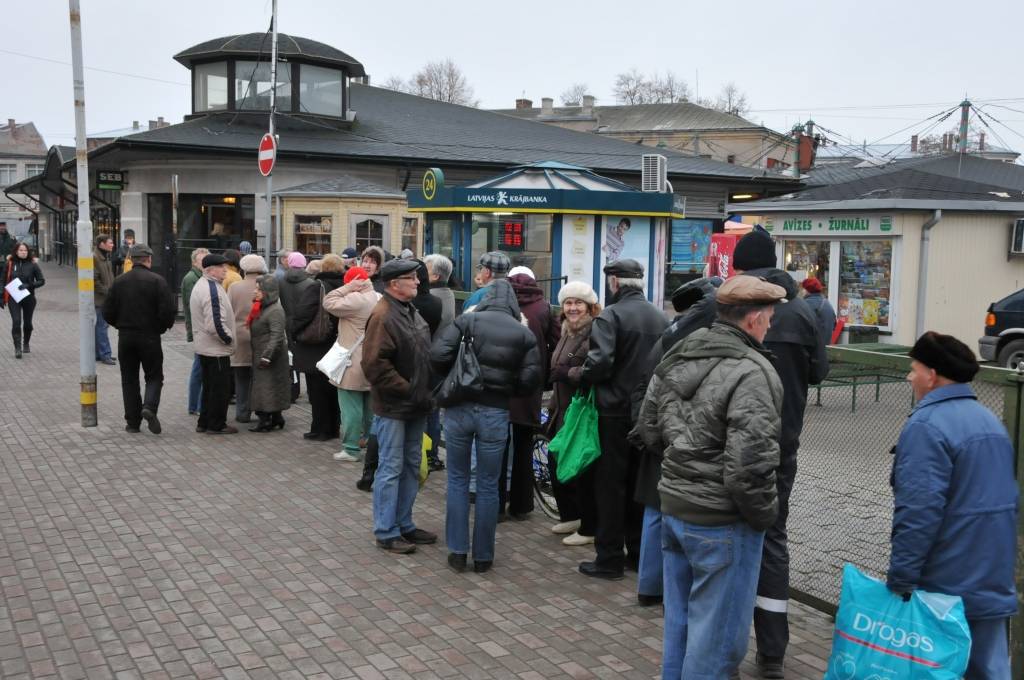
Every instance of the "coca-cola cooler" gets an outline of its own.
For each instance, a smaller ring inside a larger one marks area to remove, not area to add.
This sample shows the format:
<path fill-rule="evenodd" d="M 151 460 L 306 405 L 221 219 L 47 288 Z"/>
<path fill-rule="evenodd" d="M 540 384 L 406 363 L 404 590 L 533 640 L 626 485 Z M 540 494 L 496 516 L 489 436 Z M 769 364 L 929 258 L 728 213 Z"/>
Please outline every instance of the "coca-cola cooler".
<path fill-rule="evenodd" d="M 716 233 L 711 236 L 708 261 L 708 276 L 718 276 L 724 278 L 728 278 L 735 274 L 733 259 L 736 246 L 739 236 L 734 234 Z"/>

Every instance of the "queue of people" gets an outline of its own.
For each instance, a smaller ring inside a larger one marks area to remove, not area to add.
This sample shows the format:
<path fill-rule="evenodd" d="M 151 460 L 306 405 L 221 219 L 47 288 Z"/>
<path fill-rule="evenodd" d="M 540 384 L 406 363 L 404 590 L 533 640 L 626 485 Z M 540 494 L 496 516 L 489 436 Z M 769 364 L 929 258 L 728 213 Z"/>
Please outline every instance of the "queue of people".
<path fill-rule="evenodd" d="M 234 420 L 261 435 L 285 429 L 296 371 L 304 373 L 313 419 L 306 440 L 340 442 L 335 461 L 364 464 L 358 488 L 372 492 L 374 541 L 380 550 L 404 556 L 438 540 L 437 533 L 416 524 L 414 513 L 426 433 L 431 470 L 447 470 L 445 534 L 449 568 L 486 573 L 501 556 L 495 539 L 501 519 L 525 519 L 533 509 L 533 436 L 556 436 L 574 395 L 593 389 L 601 451 L 595 463 L 567 483 L 559 483 L 555 456 L 548 461 L 559 521 L 549 529 L 569 546 L 593 546 L 594 558 L 578 564 L 581 576 L 617 581 L 636 570 L 638 605 L 664 605 L 663 678 L 737 678 L 753 627 L 760 677 L 785 678 L 788 641 L 789 557 L 786 526 L 808 389 L 828 375 L 825 334 L 834 326 L 834 313 L 821 302 L 817 280 L 798 283 L 776 266 L 774 242 L 757 228 L 738 242 L 734 255 L 737 276 L 690 281 L 671 295 L 676 317 L 671 321 L 644 296 L 644 265 L 626 258 L 606 264 L 607 307 L 589 284 L 573 280 L 559 288 L 557 318 L 531 270 L 496 252 L 484 253 L 477 266 L 477 290 L 459 316 L 450 284 L 453 263 L 442 255 L 391 258 L 379 247 L 327 256 L 312 267 L 299 252 L 289 254 L 279 275 L 257 254 L 195 252 L 182 285 L 187 334 L 196 354 L 187 395 L 197 432 L 214 435 L 238 433 L 227 421 L 231 393 L 235 398 Z M 901 595 L 919 589 L 961 596 L 973 639 L 967 677 L 1009 680 L 1007 621 L 1018 611 L 1014 580 L 1018 504 L 1012 444 L 998 419 L 978 403 L 968 384 L 980 368 L 970 349 L 950 336 L 929 332 L 910 351 L 915 406 L 896 447 L 891 481 L 895 499 L 888 587 Z M 106 271 L 112 240 L 99 237 L 94 255 L 103 296 L 96 301 L 104 322 L 116 327 L 127 433 L 162 432 L 158 414 L 163 381 L 160 336 L 174 324 L 174 299 L 164 279 L 151 271 L 153 253 L 146 244 L 130 244 L 122 274 L 114 278 Z M 27 294 L 18 302 L 6 291 L 0 304 L 10 308 L 16 357 L 30 352 L 35 291 L 45 282 L 26 245 L 16 242 L 4 263 L 3 283 L 18 279 Z M 338 348 L 347 358 L 347 368 L 335 382 L 316 367 L 321 357 Z M 541 425 L 542 394 L 549 389 L 547 423 Z M 446 461 L 437 453 L 442 422 Z"/>

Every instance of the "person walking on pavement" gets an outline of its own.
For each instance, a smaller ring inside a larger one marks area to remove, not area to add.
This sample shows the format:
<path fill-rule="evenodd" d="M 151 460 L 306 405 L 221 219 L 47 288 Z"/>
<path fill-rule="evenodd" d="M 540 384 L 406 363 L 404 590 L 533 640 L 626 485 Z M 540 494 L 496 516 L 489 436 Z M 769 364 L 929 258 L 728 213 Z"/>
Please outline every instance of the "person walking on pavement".
<path fill-rule="evenodd" d="M 334 460 L 345 462 L 358 462 L 362 459 L 360 442 L 369 436 L 371 427 L 372 413 L 369 402 L 370 388 L 362 369 L 363 343 L 367 322 L 381 296 L 374 291 L 367 272 L 360 267 L 352 267 L 345 273 L 342 286 L 331 291 L 324 297 L 323 308 L 337 319 L 337 341 L 340 346 L 352 350 L 351 363 L 343 375 L 337 391 L 337 400 L 341 415 L 342 448 L 333 455 Z M 362 482 L 372 484 L 372 477 L 377 464 L 374 460 L 372 467 L 365 467 Z"/>
<path fill-rule="evenodd" d="M 183 278 L 181 285 L 181 293 L 182 307 L 186 329 L 186 338 L 189 343 L 194 343 L 190 305 L 190 296 L 195 285 L 203 276 L 201 265 L 203 258 L 210 253 L 207 248 L 196 248 L 191 255 L 191 269 Z M 193 361 L 188 382 L 187 406 L 189 415 L 199 415 L 201 403 L 202 377 L 202 372 L 198 354 L 193 348 Z"/>
<path fill-rule="evenodd" d="M 164 277 L 151 271 L 153 251 L 146 244 L 135 244 L 127 254 L 132 264 L 125 273 L 115 279 L 105 300 L 102 312 L 107 323 L 118 329 L 118 349 L 126 427 L 127 432 L 138 433 L 143 419 L 153 434 L 161 434 L 162 428 L 157 415 L 163 383 L 163 355 L 160 336 L 174 325 L 176 311 L 173 294 Z M 145 386 L 144 396 L 140 395 L 139 367 L 144 373 Z"/>
<path fill-rule="evenodd" d="M 542 379 L 531 393 L 511 398 L 509 402 L 509 416 L 511 424 L 510 442 L 506 450 L 499 483 L 499 515 L 521 521 L 527 519 L 534 507 L 533 445 L 535 436 L 539 433 L 542 398 L 547 379 L 550 356 L 560 338 L 560 326 L 552 314 L 552 309 L 539 285 L 532 270 L 523 265 L 511 269 L 507 278 L 513 289 L 522 316 L 536 339 L 541 369 Z"/>
<path fill-rule="evenodd" d="M 267 273 L 267 264 L 261 256 L 250 254 L 241 257 L 240 268 L 244 275 L 243 279 L 228 290 L 228 297 L 235 315 L 236 348 L 231 357 L 231 364 L 235 389 L 235 421 L 241 423 L 250 423 L 252 410 L 250 401 L 253 374 L 252 361 L 251 334 L 247 320 L 254 300 L 257 279 Z"/>
<path fill-rule="evenodd" d="M 481 301 L 487 292 L 487 288 L 495 281 L 506 278 L 511 268 L 511 263 L 507 255 L 499 251 L 492 251 L 482 254 L 478 261 L 474 281 L 478 287 L 466 300 L 463 305 L 463 311 L 469 311 Z"/>
<path fill-rule="evenodd" d="M 1017 558 L 1018 494 L 1014 468 L 1015 452 L 1003 423 L 979 402 L 969 383 L 980 369 L 973 351 L 954 337 L 929 331 L 922 335 L 909 353 L 912 365 L 907 379 L 912 386 L 916 404 L 898 439 L 891 477 L 894 499 L 891 554 L 886 584 L 895 593 L 906 593 L 918 589 L 961 597 L 972 638 L 965 679 L 1011 680 L 1008 641 L 1008 622 L 1018 611 L 1014 564 Z"/>
<path fill-rule="evenodd" d="M 531 394 L 541 386 L 544 373 L 534 334 L 522 324 L 514 290 L 508 281 L 501 280 L 488 287 L 488 292 L 473 312 L 461 315 L 438 336 L 431 349 L 430 362 L 435 375 L 446 376 L 452 367 L 466 338 L 479 364 L 482 389 L 478 394 L 462 395 L 458 401 L 446 405 L 445 422 L 448 480 L 446 515 L 446 533 L 449 566 L 457 572 L 465 571 L 470 547 L 469 526 L 469 491 L 470 457 L 475 443 L 477 485 L 472 546 L 474 572 L 483 573 L 491 568 L 495 552 L 495 533 L 498 517 L 498 483 L 508 439 L 510 397 Z"/>
<path fill-rule="evenodd" d="M 15 246 L 18 242 L 13 235 L 9 233 L 6 221 L 0 221 L 0 261 L 4 261 L 10 255 L 14 253 Z"/>
<path fill-rule="evenodd" d="M 663 680 L 686 678 L 739 678 L 738 667 L 747 650 L 765 529 L 772 525 L 779 509 L 775 473 L 778 466 L 783 387 L 763 344 L 776 305 L 786 299 L 786 289 L 751 276 L 736 275 L 723 283 L 716 294 L 717 319 L 710 328 L 696 330 L 666 353 L 649 385 L 638 416 L 638 431 L 646 448 L 663 452 L 662 474 L 658 489 L 663 516 L 664 604 Z"/>
<path fill-rule="evenodd" d="M 310 431 L 303 438 L 319 441 L 326 441 L 339 438 L 340 416 L 337 388 L 330 383 L 326 375 L 316 368 L 316 364 L 326 354 L 337 339 L 337 325 L 326 310 L 321 307 L 321 303 L 329 293 L 344 285 L 344 263 L 338 255 L 329 254 L 319 261 L 321 269 L 300 293 L 290 319 L 291 334 L 294 339 L 293 350 L 293 369 L 305 373 L 308 396 L 312 413 Z M 328 334 L 317 342 L 303 340 L 303 331 L 318 320 L 318 316 L 328 315 L 323 321 L 330 321 Z"/>
<path fill-rule="evenodd" d="M 235 349 L 234 313 L 229 299 L 221 284 L 226 274 L 226 260 L 222 255 L 208 254 L 202 259 L 203 276 L 191 292 L 190 307 L 196 352 L 199 357 L 202 370 L 202 385 L 201 406 L 196 431 L 211 434 L 233 434 L 239 432 L 236 428 L 227 425 L 226 420 L 232 376 L 230 358 Z"/>
<path fill-rule="evenodd" d="M 637 582 L 637 601 L 642 606 L 653 606 L 663 602 L 663 565 L 661 504 L 657 488 L 661 478 L 662 454 L 661 449 L 648 449 L 643 443 L 639 423 L 630 434 L 630 440 L 640 452 L 640 458 L 634 499 L 644 507 L 643 526 Z M 716 318 L 716 293 L 723 279 L 713 277 L 699 279 L 685 283 L 672 293 L 672 303 L 677 315 L 660 340 L 652 349 L 648 364 L 650 372 L 638 384 L 633 401 L 639 407 L 654 371 L 666 352 L 697 329 L 710 327 Z"/>
<path fill-rule="evenodd" d="M 41 270 L 32 257 L 28 245 L 23 242 L 15 242 L 10 254 L 0 260 L 3 269 L 0 278 L 0 309 L 7 305 L 11 318 L 11 329 L 16 358 L 21 359 L 24 353 L 31 353 L 30 342 L 33 331 L 33 319 L 36 302 L 35 291 L 46 283 Z M 14 300 L 5 287 L 15 279 L 21 280 L 20 290 L 26 290 L 30 293 L 19 302 Z"/>
<path fill-rule="evenodd" d="M 777 475 L 779 511 L 775 523 L 766 531 L 754 619 L 757 652 L 756 661 L 763 678 L 784 678 L 784 658 L 788 642 L 789 557 L 787 531 L 789 501 L 797 470 L 797 457 L 809 384 L 819 384 L 828 373 L 827 340 L 820 337 L 816 318 L 804 300 L 798 296 L 799 286 L 789 273 L 777 268 L 775 243 L 768 232 L 758 226 L 738 241 L 734 254 L 735 271 L 762 278 L 785 289 L 788 303 L 778 307 L 764 342 L 784 388 L 783 421 L 780 437 L 780 467 Z"/>
<path fill-rule="evenodd" d="M 550 369 L 552 392 L 548 407 L 549 417 L 546 428 L 546 434 L 549 441 L 555 437 L 563 425 L 566 411 L 581 384 L 582 367 L 587 356 L 592 322 L 602 312 L 596 292 L 587 284 L 581 281 L 571 281 L 559 289 L 558 299 L 562 310 L 562 327 L 559 342 L 551 354 Z M 593 483 L 593 465 L 565 485 L 557 480 L 557 458 L 549 455 L 549 471 L 552 488 L 559 514 L 559 522 L 550 528 L 553 533 L 566 536 L 561 541 L 566 546 L 580 546 L 594 543 L 596 508 Z"/>
<path fill-rule="evenodd" d="M 114 246 L 114 239 L 105 233 L 96 237 L 94 253 L 94 304 L 96 317 L 95 322 L 95 342 L 96 360 L 108 365 L 115 365 L 116 361 L 113 356 L 108 335 L 108 327 L 102 313 L 102 308 L 114 280 L 113 264 L 111 256 Z"/>
<path fill-rule="evenodd" d="M 418 489 L 418 475 L 426 416 L 431 410 L 429 355 L 430 351 L 429 328 L 411 303 L 418 289 L 417 261 L 396 259 L 388 262 L 381 268 L 381 279 L 385 286 L 385 293 L 372 312 L 366 327 L 361 366 L 371 386 L 371 405 L 376 418 L 373 426 L 379 442 L 379 462 L 373 484 L 374 533 L 378 547 L 389 552 L 403 554 L 414 552 L 417 544 L 433 544 L 437 535 L 414 526 L 412 512 Z"/>
<path fill-rule="evenodd" d="M 581 375 L 583 386 L 594 386 L 598 419 L 601 453 L 594 465 L 594 495 L 598 500 L 595 542 L 596 558 L 579 565 L 579 572 L 587 576 L 614 580 L 621 579 L 626 566 L 636 569 L 639 561 L 643 508 L 633 500 L 638 462 L 627 439 L 632 426 L 632 396 L 639 381 L 648 371 L 647 362 L 651 349 L 660 338 L 667 325 L 665 314 L 644 298 L 644 268 L 637 260 L 623 259 L 608 264 L 604 268 L 611 299 L 608 307 L 593 321 L 588 354 Z"/>
<path fill-rule="evenodd" d="M 283 429 L 286 424 L 281 412 L 290 408 L 290 379 L 285 314 L 279 302 L 279 281 L 272 275 L 266 274 L 256 278 L 256 287 L 250 311 L 244 324 L 249 327 L 252 359 L 254 364 L 251 397 L 251 406 L 259 421 L 250 431 L 264 433 L 275 429 Z"/>

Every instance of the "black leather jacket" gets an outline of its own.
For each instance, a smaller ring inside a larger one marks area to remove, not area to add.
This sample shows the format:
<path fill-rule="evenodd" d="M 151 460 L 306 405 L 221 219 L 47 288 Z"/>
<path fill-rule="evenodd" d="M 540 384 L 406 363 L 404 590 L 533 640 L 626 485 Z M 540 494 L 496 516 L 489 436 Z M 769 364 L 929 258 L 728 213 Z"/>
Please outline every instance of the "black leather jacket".
<path fill-rule="evenodd" d="M 485 391 L 475 402 L 488 406 L 509 409 L 509 397 L 527 395 L 540 388 L 544 374 L 535 336 L 520 320 L 520 313 L 514 290 L 506 280 L 494 281 L 482 302 L 472 312 L 461 315 L 450 325 L 441 330 L 431 349 L 431 366 L 436 376 L 445 376 L 455 361 L 463 333 L 469 330 L 473 338 L 472 346 L 479 363 Z"/>
<path fill-rule="evenodd" d="M 631 398 L 638 383 L 649 373 L 648 363 L 652 347 L 659 341 L 668 324 L 664 313 L 645 299 L 643 292 L 638 289 L 626 288 L 620 290 L 613 301 L 593 322 L 588 355 L 580 378 L 584 386 L 593 385 L 596 389 L 596 404 L 601 415 L 632 418 Z"/>

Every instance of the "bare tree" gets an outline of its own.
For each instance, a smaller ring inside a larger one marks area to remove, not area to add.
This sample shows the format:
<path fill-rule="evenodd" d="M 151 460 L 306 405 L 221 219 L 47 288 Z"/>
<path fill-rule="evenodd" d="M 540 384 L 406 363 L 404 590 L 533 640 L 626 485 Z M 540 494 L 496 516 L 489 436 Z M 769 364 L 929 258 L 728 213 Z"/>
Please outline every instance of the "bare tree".
<path fill-rule="evenodd" d="M 613 93 L 618 103 L 633 105 L 647 103 L 646 99 L 649 94 L 647 78 L 634 67 L 630 71 L 618 74 L 613 87 Z"/>
<path fill-rule="evenodd" d="M 560 95 L 561 104 L 564 106 L 577 106 L 581 105 L 584 96 L 589 95 L 589 86 L 585 83 L 574 83 Z"/>
<path fill-rule="evenodd" d="M 649 103 L 672 103 L 685 102 L 689 100 L 690 93 L 688 83 L 669 70 L 663 77 L 656 73 L 647 81 L 647 99 Z"/>
<path fill-rule="evenodd" d="M 745 95 L 733 82 L 729 82 L 723 87 L 714 103 L 713 108 L 720 111 L 740 116 L 744 115 L 749 109 L 749 104 Z"/>
<path fill-rule="evenodd" d="M 383 87 L 449 103 L 475 107 L 479 105 L 479 101 L 474 98 L 474 91 L 464 73 L 450 58 L 439 61 L 429 62 L 406 81 L 396 76 L 392 76 L 384 83 Z"/>
<path fill-rule="evenodd" d="M 408 87 L 407 82 L 400 77 L 392 75 L 380 86 L 384 88 L 402 92 L 408 92 Z"/>

